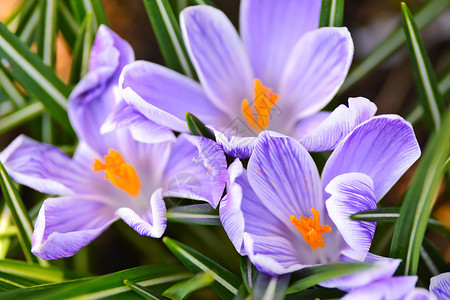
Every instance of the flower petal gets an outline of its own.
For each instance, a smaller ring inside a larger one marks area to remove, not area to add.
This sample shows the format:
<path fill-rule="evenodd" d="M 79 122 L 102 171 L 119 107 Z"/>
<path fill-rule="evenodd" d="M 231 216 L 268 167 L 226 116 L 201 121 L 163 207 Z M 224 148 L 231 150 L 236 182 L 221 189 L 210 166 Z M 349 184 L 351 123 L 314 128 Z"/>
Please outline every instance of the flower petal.
<path fill-rule="evenodd" d="M 233 26 L 227 18 L 221 11 L 210 6 L 201 5 L 189 7 L 183 10 L 180 15 L 180 24 L 184 40 L 192 62 L 196 70 L 205 92 L 214 104 L 223 111 L 234 117 L 236 114 L 241 112 L 241 104 L 243 100 L 252 98 L 253 76 L 249 61 L 242 42 Z"/>
<path fill-rule="evenodd" d="M 44 201 L 36 221 L 32 239 L 32 252 L 36 255 L 47 260 L 71 256 L 83 247 L 88 244 L 104 231 L 110 224 L 116 220 L 112 210 L 108 207 L 101 203 L 81 198 L 64 197 L 60 198 L 50 198 Z"/>
<path fill-rule="evenodd" d="M 429 289 L 437 298 L 439 300 L 449 299 L 450 297 L 450 272 L 446 272 L 448 273 L 443 273 L 433 277 L 430 280 L 430 285 Z"/>
<path fill-rule="evenodd" d="M 318 28 L 321 2 L 317 0 L 312 1 L 292 0 L 241 0 L 240 17 L 240 32 L 248 53 L 256 78 L 258 78 L 266 85 L 278 91 L 279 80 L 286 65 L 287 60 L 299 38 L 307 32 Z"/>
<path fill-rule="evenodd" d="M 381 280 L 374 282 L 366 286 L 353 290 L 342 298 L 344 300 L 350 300 L 371 299 L 375 300 L 394 299 L 401 299 L 405 296 L 412 290 L 413 290 L 417 281 L 417 276 L 400 276 Z"/>
<path fill-rule="evenodd" d="M 362 287 L 376 281 L 392 277 L 397 269 L 402 260 L 399 259 L 388 259 L 380 261 L 376 261 L 370 269 L 365 270 L 349 275 L 339 277 L 320 283 L 321 286 L 328 288 L 337 288 L 344 291 L 348 291 Z"/>
<path fill-rule="evenodd" d="M 374 192 L 376 200 L 379 201 L 413 163 L 417 160 L 420 155 L 420 150 L 412 128 L 410 124 L 400 117 L 396 115 L 383 115 L 374 117 L 358 126 L 343 140 L 339 144 L 327 161 L 322 174 L 322 180 L 325 187 L 335 176 L 345 173 L 356 172 L 364 173 L 372 178 L 374 185 Z"/>
<path fill-rule="evenodd" d="M 439 299 L 438 299 L 429 291 L 424 288 L 415 288 L 413 291 L 408 294 L 407 295 L 403 300 L 441 300 Z M 448 299 L 448 297 L 446 298 L 442 298 L 442 300 Z"/>
<path fill-rule="evenodd" d="M 122 95 L 127 102 L 132 105 L 146 117 L 150 120 L 177 131 L 184 132 L 189 132 L 185 120 L 186 111 L 192 113 L 202 120 L 205 124 L 220 127 L 226 126 L 229 118 L 207 98 L 199 84 L 193 80 L 176 72 L 162 66 L 148 62 L 142 61 L 137 61 L 125 67 L 122 73 L 119 85 L 122 89 Z"/>
<path fill-rule="evenodd" d="M 72 162 L 70 158 L 54 146 L 40 143 L 22 135 L 14 140 L 0 155 L 0 159 L 13 179 L 21 184 L 26 185 L 43 193 L 63 195 L 68 195 L 80 191 L 88 182 L 84 168 L 77 164 Z"/>
<path fill-rule="evenodd" d="M 286 67 L 281 78 L 279 95 L 280 99 L 277 104 L 290 118 L 293 122 L 316 113 L 326 105 L 336 93 L 343 82 L 346 76 L 352 60 L 353 52 L 353 44 L 350 34 L 346 28 L 339 28 L 325 27 L 307 33 L 299 40 L 287 62 Z"/>
<path fill-rule="evenodd" d="M 325 210 L 324 203 L 322 196 L 322 188 L 317 167 L 308 152 L 294 139 L 266 131 L 261 133 L 249 161 L 247 168 L 249 181 L 255 192 L 267 208 L 288 224 L 290 224 L 290 215 L 301 216 L 309 216 L 311 213 L 311 208 L 315 208 L 322 216 Z"/>
<path fill-rule="evenodd" d="M 75 88 L 69 98 L 69 105 L 68 110 L 70 121 L 80 140 L 84 140 L 93 148 L 100 153 L 106 152 L 104 142 L 104 138 L 100 133 L 100 128 L 107 117 L 112 111 L 120 97 L 118 99 L 113 87 L 117 86 L 120 73 L 124 65 L 134 60 L 134 55 L 130 45 L 105 26 L 101 26 L 96 37 L 91 53 L 89 73 L 85 76 Z"/>
<path fill-rule="evenodd" d="M 318 126 L 305 136 L 300 139 L 300 143 L 310 152 L 328 151 L 334 149 L 340 141 L 358 125 L 374 116 L 377 109 L 376 105 L 365 98 L 360 97 L 358 98 L 348 98 L 349 107 L 348 108 L 344 105 L 339 106 Z"/>
<path fill-rule="evenodd" d="M 377 205 L 373 191 L 373 183 L 370 177 L 362 173 L 347 173 L 336 177 L 326 186 L 325 191 L 331 195 L 326 202 L 326 206 L 330 217 L 340 232 L 345 241 L 356 253 L 356 257 L 353 258 L 360 261 L 364 261 L 371 245 L 376 226 L 376 222 L 355 221 L 348 218 L 353 214 L 366 210 L 375 209 Z"/>
<path fill-rule="evenodd" d="M 126 207 L 122 207 L 116 210 L 115 214 L 122 219 L 131 227 L 137 232 L 141 235 L 148 236 L 155 238 L 160 238 L 163 234 L 166 228 L 167 220 L 165 216 L 166 211 L 166 207 L 163 198 L 162 193 L 162 189 L 158 188 L 152 195 L 150 201 L 150 207 L 146 213 L 139 214 L 130 208 Z"/>
<path fill-rule="evenodd" d="M 222 196 L 225 186 L 227 178 L 227 165 L 225 155 L 220 146 L 212 140 L 202 137 L 184 135 L 180 135 L 172 147 L 171 155 L 164 174 L 165 180 L 165 196 L 189 198 L 208 202 L 215 208 L 218 204 Z"/>
<path fill-rule="evenodd" d="M 257 141 L 257 137 L 246 137 L 232 136 L 229 140 L 226 135 L 218 131 L 214 131 L 215 136 L 218 144 L 222 147 L 225 153 L 233 157 L 240 158 L 249 158 Z"/>
<path fill-rule="evenodd" d="M 330 116 L 331 112 L 325 111 L 321 111 L 319 112 L 307 117 L 300 120 L 295 124 L 295 126 L 289 135 L 290 136 L 297 140 L 299 140 L 304 137 L 306 136 L 314 130 L 325 120 Z"/>
<path fill-rule="evenodd" d="M 168 128 L 153 122 L 144 117 L 141 113 L 131 106 L 122 101 L 110 115 L 102 126 L 101 129 L 101 133 L 103 134 L 115 131 L 122 128 L 128 128 L 133 138 L 137 141 L 145 143 L 157 143 L 165 141 L 172 141 L 176 139 L 174 133 Z"/>

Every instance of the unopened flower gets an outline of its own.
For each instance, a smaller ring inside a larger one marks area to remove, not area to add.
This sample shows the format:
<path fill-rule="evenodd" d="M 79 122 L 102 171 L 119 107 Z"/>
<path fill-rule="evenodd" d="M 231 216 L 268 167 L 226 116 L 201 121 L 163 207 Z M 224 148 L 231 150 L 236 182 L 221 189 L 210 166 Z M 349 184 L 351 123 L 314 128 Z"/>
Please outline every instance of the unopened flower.
<path fill-rule="evenodd" d="M 420 155 L 420 151 L 411 126 L 399 116 L 385 115 L 372 118 L 358 126 L 340 142 L 328 160 L 321 175 L 307 150 L 298 142 L 291 138 L 272 132 L 261 132 L 245 171 L 239 159 L 230 166 L 227 193 L 220 206 L 220 215 L 223 226 L 238 252 L 242 255 L 247 255 L 252 263 L 262 272 L 276 275 L 292 272 L 308 266 L 333 262 L 337 262 L 343 256 L 359 261 L 365 260 L 372 241 L 376 223 L 350 220 L 349 216 L 360 211 L 374 209 L 379 201 Z"/>
<path fill-rule="evenodd" d="M 138 61 L 125 67 L 120 80 L 124 99 L 150 120 L 180 132 L 186 132 L 188 128 L 184 120 L 186 111 L 192 113 L 215 131 L 217 140 L 228 154 L 241 158 L 249 157 L 259 132 L 266 130 L 276 131 L 300 140 L 309 151 L 320 151 L 333 149 L 339 140 L 358 124 L 373 116 L 376 108 L 371 102 L 365 99 L 354 99 L 349 108 L 342 106 L 337 114 L 331 116 L 325 112 L 319 112 L 334 96 L 346 77 L 353 55 L 353 43 L 347 28 L 318 28 L 321 1 L 315 0 L 241 0 L 240 25 L 241 39 L 231 23 L 221 11 L 209 6 L 191 6 L 182 11 L 180 21 L 184 41 L 201 83 L 166 68 L 149 62 Z M 326 123 L 319 130 L 314 132 L 315 137 L 302 142 L 320 123 Z"/>

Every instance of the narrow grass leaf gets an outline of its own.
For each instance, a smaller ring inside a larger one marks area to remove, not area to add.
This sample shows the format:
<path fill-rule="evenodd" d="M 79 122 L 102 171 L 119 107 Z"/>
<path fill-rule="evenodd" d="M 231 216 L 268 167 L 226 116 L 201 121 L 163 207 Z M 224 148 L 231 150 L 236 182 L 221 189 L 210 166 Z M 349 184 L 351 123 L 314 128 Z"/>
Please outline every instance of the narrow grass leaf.
<path fill-rule="evenodd" d="M 254 287 L 259 274 L 259 273 L 250 261 L 247 256 L 239 256 L 240 262 L 240 267 L 241 275 L 243 279 L 243 283 L 248 293 L 252 293 L 252 291 Z"/>
<path fill-rule="evenodd" d="M 314 300 L 321 299 L 319 300 L 330 299 L 341 299 L 345 294 L 346 293 L 337 289 L 331 289 L 319 287 L 315 287 L 317 288 L 305 290 L 298 292 L 286 295 L 286 300 L 293 300 L 297 299 L 308 300 Z"/>
<path fill-rule="evenodd" d="M 20 11 L 18 24 L 15 33 L 17 36 L 21 36 L 25 30 L 26 27 L 30 20 L 32 15 L 36 9 L 37 4 L 40 0 L 30 0 L 28 1 L 24 1 L 24 4 Z"/>
<path fill-rule="evenodd" d="M 11 179 L 7 173 L 2 163 L 0 161 L 0 184 L 3 194 L 5 201 L 9 207 L 12 214 L 12 218 L 14 222 L 18 229 L 18 235 L 20 243 L 26 259 L 29 262 L 45 264 L 45 262 L 32 254 L 31 251 L 31 240 L 33 228 L 27 212 L 23 203 Z"/>
<path fill-rule="evenodd" d="M 188 112 L 187 111 L 186 116 L 187 125 L 192 135 L 201 136 L 208 138 L 214 141 L 216 141 L 215 137 L 212 131 L 202 122 L 194 115 Z"/>
<path fill-rule="evenodd" d="M 71 49 L 73 49 L 75 45 L 75 42 L 80 31 L 80 27 L 66 3 L 63 1 L 58 1 L 58 12 L 59 16 L 58 21 L 58 27 L 61 31 L 61 32 Z"/>
<path fill-rule="evenodd" d="M 344 0 L 322 0 L 321 10 L 319 23 L 319 27 L 341 27 L 343 23 Z"/>
<path fill-rule="evenodd" d="M 55 43 L 56 39 L 57 23 L 57 0 L 40 0 L 41 12 L 41 17 L 40 21 L 41 27 L 40 38 L 38 42 L 38 53 L 41 57 L 44 64 L 48 66 L 53 67 L 55 63 L 56 59 Z"/>
<path fill-rule="evenodd" d="M 194 5 L 209 5 L 215 7 L 217 6 L 212 2 L 214 1 L 208 0 L 190 0 L 190 2 Z"/>
<path fill-rule="evenodd" d="M 34 40 L 36 35 L 38 31 L 38 25 L 40 20 L 41 12 L 41 7 L 40 5 L 36 5 L 30 16 L 26 21 L 25 25 L 22 31 L 18 33 L 16 33 L 16 35 L 21 41 L 27 45 L 31 45 Z"/>
<path fill-rule="evenodd" d="M 10 226 L 11 222 L 11 213 L 9 207 L 7 206 L 5 201 L 1 200 L 0 201 L 0 233 L 4 233 Z M 0 239 L 0 259 L 4 259 L 6 257 L 11 241 L 9 237 L 3 237 L 1 238 Z"/>
<path fill-rule="evenodd" d="M 444 110 L 444 106 L 438 87 L 437 80 L 417 26 L 412 15 L 407 6 L 403 1 L 402 3 L 402 17 L 406 39 L 413 68 L 416 81 L 416 85 L 419 92 L 419 99 L 421 99 L 425 114 L 425 118 L 430 128 L 434 128 L 439 129 L 441 124 L 441 115 Z"/>
<path fill-rule="evenodd" d="M 0 271 L 0 288 L 2 288 L 5 290 L 12 290 L 24 288 L 31 286 L 33 286 L 39 284 L 39 282 L 37 281 L 30 280 L 19 277 L 6 273 Z"/>
<path fill-rule="evenodd" d="M 100 24 L 104 24 L 110 27 L 109 23 L 104 7 L 101 0 L 83 0 L 85 7 L 90 9 L 86 9 L 87 13 L 91 12 L 94 16 L 96 21 L 95 26 L 95 28 L 98 28 Z"/>
<path fill-rule="evenodd" d="M 191 63 L 190 62 L 182 37 L 180 28 L 178 24 L 168 1 L 166 0 L 143 0 L 151 23 L 157 39 L 161 52 L 168 67 L 174 70 L 193 78 L 195 77 L 195 73 Z"/>
<path fill-rule="evenodd" d="M 449 268 L 446 264 L 445 260 L 441 251 L 436 248 L 430 241 L 430 240 L 425 237 L 422 245 L 421 252 L 421 256 L 420 258 L 422 262 L 420 266 L 428 269 L 428 278 L 444 273 L 449 271 Z"/>
<path fill-rule="evenodd" d="M 128 287 L 134 292 L 138 295 L 145 299 L 150 299 L 157 300 L 162 299 L 160 300 L 165 300 L 169 299 L 167 298 L 147 289 L 141 286 L 126 279 L 125 281 L 124 279 L 124 284 Z"/>
<path fill-rule="evenodd" d="M 284 299 L 286 291 L 288 287 L 291 274 L 287 274 L 279 276 L 273 276 L 262 273 L 260 273 L 257 279 L 253 292 L 252 299 L 268 299 L 279 300 Z"/>
<path fill-rule="evenodd" d="M 74 47 L 72 57 L 73 57 L 72 62 L 69 82 L 73 84 L 77 83 L 83 76 L 87 74 L 89 66 L 90 49 L 91 49 L 93 42 L 92 23 L 92 13 L 85 14 L 86 15 L 81 28 L 77 37 Z"/>
<path fill-rule="evenodd" d="M 292 276 L 299 277 L 301 278 L 291 284 L 287 290 L 287 294 L 291 294 L 297 292 L 302 291 L 315 285 L 321 282 L 334 278 L 350 274 L 356 272 L 368 269 L 372 266 L 371 264 L 357 263 L 338 263 L 334 264 L 322 265 L 303 269 Z"/>
<path fill-rule="evenodd" d="M 208 225 L 221 225 L 220 219 L 218 211 L 214 209 L 208 204 L 200 204 L 196 205 L 178 206 L 168 210 L 166 214 L 167 221 L 175 222 L 191 224 Z"/>
<path fill-rule="evenodd" d="M 0 82 L 1 88 L 4 92 L 14 104 L 16 108 L 21 108 L 25 106 L 26 102 L 25 98 L 16 86 L 8 75 L 4 67 L 0 64 Z"/>
<path fill-rule="evenodd" d="M 438 190 L 441 179 L 443 175 L 442 169 L 449 155 L 450 147 L 450 113 L 450 109 L 448 109 L 442 124 L 443 130 L 433 133 L 426 150 L 422 157 L 414 177 L 404 199 L 394 233 L 390 253 L 390 257 L 401 258 L 403 261 L 399 268 L 399 272 L 406 275 L 409 274 L 413 275 L 417 273 L 417 270 L 423 238 L 426 230 L 428 221 Z"/>
<path fill-rule="evenodd" d="M 23 108 L 18 110 L 11 114 L 3 117 L 0 120 L 0 134 L 3 134 L 16 127 L 22 125 L 38 116 L 42 115 L 45 110 L 44 105 L 40 102 L 35 102 L 28 105 Z"/>
<path fill-rule="evenodd" d="M 215 280 L 210 274 L 202 272 L 198 273 L 192 278 L 186 281 L 181 282 L 174 285 L 166 290 L 162 295 L 173 300 L 181 300 L 186 298 L 191 293 L 203 288 L 207 287 L 212 284 Z"/>
<path fill-rule="evenodd" d="M 213 277 L 216 281 L 211 285 L 211 289 L 217 293 L 222 299 L 229 299 L 238 293 L 238 289 L 241 282 L 238 277 L 215 262 L 189 247 L 179 242 L 164 236 L 163 241 L 172 253 L 191 271 L 195 273 L 203 272 L 207 273 Z"/>
<path fill-rule="evenodd" d="M 339 93 L 343 93 L 353 86 L 388 58 L 402 46 L 405 42 L 405 37 L 403 33 L 403 29 L 399 26 L 396 30 L 385 39 L 358 65 L 353 68 L 350 72 L 341 88 L 340 88 Z M 431 0 L 420 9 L 414 16 L 415 21 L 419 30 L 425 27 L 430 23 L 438 18 L 438 16 L 445 12 L 447 7 L 450 6 L 450 1 L 446 0 Z"/>
<path fill-rule="evenodd" d="M 14 78 L 31 93 L 35 98 L 40 100 L 54 119 L 60 123 L 68 132 L 73 132 L 70 125 L 66 111 L 67 107 L 67 100 L 70 90 L 54 73 L 48 66 L 45 66 L 38 56 L 31 52 L 25 44 L 24 44 L 2 24 L 0 24 L 0 50 L 1 62 L 11 73 Z"/>

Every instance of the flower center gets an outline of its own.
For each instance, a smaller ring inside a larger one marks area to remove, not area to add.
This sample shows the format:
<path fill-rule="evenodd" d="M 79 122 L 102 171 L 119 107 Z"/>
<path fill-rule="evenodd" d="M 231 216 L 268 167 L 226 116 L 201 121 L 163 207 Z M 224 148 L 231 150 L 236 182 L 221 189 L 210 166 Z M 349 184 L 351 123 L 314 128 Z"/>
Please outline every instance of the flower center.
<path fill-rule="evenodd" d="M 136 196 L 139 194 L 139 190 L 141 186 L 137 173 L 133 167 L 129 164 L 125 162 L 120 153 L 112 149 L 109 149 L 108 155 L 104 156 L 105 163 L 102 163 L 99 159 L 94 158 L 94 163 L 90 165 L 94 168 L 94 172 L 102 171 L 105 170 L 105 178 L 110 180 L 113 185 L 123 190 L 132 196 Z"/>
<path fill-rule="evenodd" d="M 259 132 L 263 130 L 268 127 L 269 123 L 269 119 L 270 113 L 273 107 L 276 103 L 279 97 L 276 93 L 271 93 L 271 89 L 264 87 L 259 79 L 255 79 L 254 82 L 255 85 L 254 90 L 254 96 L 253 103 L 254 112 L 251 107 L 248 100 L 244 99 L 241 106 L 241 110 L 244 117 L 248 123 L 251 127 Z"/>
<path fill-rule="evenodd" d="M 290 221 L 303 236 L 305 241 L 313 250 L 317 250 L 318 246 L 319 247 L 325 248 L 324 241 L 322 235 L 323 234 L 331 231 L 333 229 L 328 225 L 320 225 L 320 216 L 319 212 L 315 209 L 311 207 L 312 217 L 308 218 L 302 216 L 298 219 L 292 215 L 290 217 Z"/>

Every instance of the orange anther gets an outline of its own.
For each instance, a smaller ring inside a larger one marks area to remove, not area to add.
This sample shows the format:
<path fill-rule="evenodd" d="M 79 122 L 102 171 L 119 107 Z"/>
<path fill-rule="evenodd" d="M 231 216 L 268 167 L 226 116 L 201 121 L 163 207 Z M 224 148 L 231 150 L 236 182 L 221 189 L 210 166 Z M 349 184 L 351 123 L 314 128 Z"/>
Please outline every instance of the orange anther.
<path fill-rule="evenodd" d="M 105 170 L 105 178 L 110 180 L 113 185 L 123 190 L 132 196 L 138 196 L 141 185 L 137 173 L 133 167 L 129 164 L 125 162 L 120 153 L 110 148 L 108 155 L 104 156 L 105 163 L 102 163 L 99 159 L 94 159 L 94 163 L 90 165 L 94 168 L 94 172 L 102 171 Z"/>
<path fill-rule="evenodd" d="M 319 212 L 315 209 L 311 207 L 312 217 L 308 218 L 302 216 L 298 219 L 293 215 L 290 216 L 290 221 L 303 236 L 306 243 L 314 250 L 315 250 L 319 247 L 325 248 L 324 242 L 322 234 L 332 231 L 332 228 L 328 225 L 320 225 L 320 216 Z"/>

